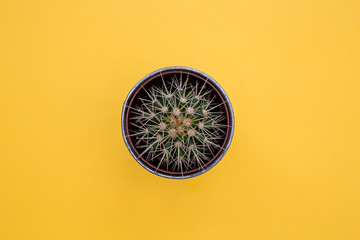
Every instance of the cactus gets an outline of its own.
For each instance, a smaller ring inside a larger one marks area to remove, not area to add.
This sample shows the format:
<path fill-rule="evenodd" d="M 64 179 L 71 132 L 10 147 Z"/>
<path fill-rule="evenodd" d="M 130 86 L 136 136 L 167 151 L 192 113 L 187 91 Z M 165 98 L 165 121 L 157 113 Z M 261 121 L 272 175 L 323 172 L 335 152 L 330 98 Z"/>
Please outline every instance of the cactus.
<path fill-rule="evenodd" d="M 203 169 L 205 165 L 220 149 L 226 133 L 225 129 L 227 126 L 224 122 L 225 116 L 220 107 L 224 102 L 219 102 L 212 90 L 207 86 L 207 82 L 192 79 L 182 74 L 178 76 L 174 74 L 170 79 L 166 80 L 161 76 L 161 84 L 151 86 L 143 89 L 143 94 L 139 98 L 139 104 L 134 107 L 130 107 L 133 113 L 131 119 L 132 130 L 129 136 L 135 138 L 135 146 L 139 151 L 141 156 L 149 162 L 155 162 L 157 172 L 159 168 L 169 171 L 175 171 L 183 173 L 189 171 L 199 168 Z"/>

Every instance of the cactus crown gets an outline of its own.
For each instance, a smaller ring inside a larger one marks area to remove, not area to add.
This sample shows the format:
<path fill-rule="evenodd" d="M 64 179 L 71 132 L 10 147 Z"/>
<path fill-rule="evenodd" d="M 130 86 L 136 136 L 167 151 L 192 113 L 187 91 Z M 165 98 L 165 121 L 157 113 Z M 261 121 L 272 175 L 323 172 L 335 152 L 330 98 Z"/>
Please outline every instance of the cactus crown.
<path fill-rule="evenodd" d="M 226 133 L 226 117 L 221 107 L 225 102 L 219 102 L 217 95 L 213 93 L 213 89 L 209 88 L 207 81 L 204 82 L 185 74 L 174 74 L 165 78 L 161 74 L 161 79 L 158 83 L 142 88 L 142 94 L 138 95 L 137 103 L 134 107 L 130 107 L 132 113 L 130 119 L 130 136 L 141 157 L 156 167 L 156 171 L 161 170 L 176 172 L 180 174 L 196 169 L 203 168 L 209 160 L 211 160 L 221 148 L 221 145 L 224 141 Z"/>

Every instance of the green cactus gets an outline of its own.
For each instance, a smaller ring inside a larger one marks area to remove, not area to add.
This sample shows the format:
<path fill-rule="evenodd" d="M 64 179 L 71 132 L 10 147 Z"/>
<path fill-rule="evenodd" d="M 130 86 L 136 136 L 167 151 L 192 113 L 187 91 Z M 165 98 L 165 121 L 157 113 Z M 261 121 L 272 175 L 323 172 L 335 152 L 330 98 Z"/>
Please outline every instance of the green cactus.
<path fill-rule="evenodd" d="M 130 123 L 134 128 L 130 136 L 136 138 L 135 148 L 141 149 L 140 157 L 144 157 L 148 162 L 155 161 L 157 166 L 156 171 L 160 168 L 162 169 L 181 172 L 188 171 L 198 168 L 203 168 L 206 163 L 214 156 L 221 147 L 219 143 L 224 140 L 226 125 L 222 123 L 225 118 L 223 112 L 219 111 L 219 106 L 225 103 L 214 101 L 215 97 L 211 94 L 213 90 L 206 87 L 207 83 L 193 80 L 189 81 L 189 76 L 183 79 L 182 75 L 178 80 L 175 74 L 170 81 L 165 81 L 163 77 L 161 86 L 152 86 L 147 89 L 143 88 L 145 93 L 139 99 L 141 104 L 133 108 L 133 116 Z"/>

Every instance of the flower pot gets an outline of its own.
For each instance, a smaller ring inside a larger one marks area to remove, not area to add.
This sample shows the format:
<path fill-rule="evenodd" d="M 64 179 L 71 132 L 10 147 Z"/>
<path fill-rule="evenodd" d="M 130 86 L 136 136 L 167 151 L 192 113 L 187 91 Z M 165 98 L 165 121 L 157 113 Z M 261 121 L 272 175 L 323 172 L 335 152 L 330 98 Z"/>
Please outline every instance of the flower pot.
<path fill-rule="evenodd" d="M 229 99 L 219 84 L 212 78 L 204 73 L 194 69 L 185 67 L 167 67 L 152 72 L 139 81 L 130 91 L 123 105 L 122 118 L 122 133 L 127 148 L 138 163 L 150 172 L 163 177 L 177 179 L 190 178 L 204 173 L 212 168 L 222 159 L 229 147 L 234 133 L 234 113 Z"/>

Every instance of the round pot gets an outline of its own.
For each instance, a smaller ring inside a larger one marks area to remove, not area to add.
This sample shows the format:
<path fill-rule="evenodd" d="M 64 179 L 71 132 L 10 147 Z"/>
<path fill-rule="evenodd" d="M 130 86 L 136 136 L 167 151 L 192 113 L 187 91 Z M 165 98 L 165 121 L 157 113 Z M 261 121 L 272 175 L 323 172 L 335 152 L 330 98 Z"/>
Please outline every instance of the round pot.
<path fill-rule="evenodd" d="M 175 179 L 183 179 L 197 176 L 206 172 L 216 165 L 223 157 L 227 151 L 231 143 L 234 131 L 234 113 L 229 99 L 225 92 L 215 80 L 203 72 L 187 67 L 177 67 L 168 67 L 157 70 L 149 74 L 143 78 L 132 88 L 124 102 L 122 113 L 122 132 L 125 143 L 128 149 L 137 162 L 147 170 L 152 173 L 163 177 Z M 191 82 L 196 82 L 200 87 L 200 83 L 209 93 L 211 98 L 215 103 L 214 109 L 222 114 L 221 126 L 223 126 L 221 139 L 216 141 L 217 150 L 211 151 L 211 156 L 204 164 L 185 171 L 181 171 L 174 169 L 159 168 L 155 162 L 158 160 L 153 156 L 145 155 L 136 145 L 136 139 L 132 133 L 135 124 L 132 124 L 135 106 L 141 105 L 140 99 L 149 95 L 149 90 L 154 86 L 159 86 L 160 83 L 166 84 L 172 77 L 179 78 L 186 77 Z"/>

